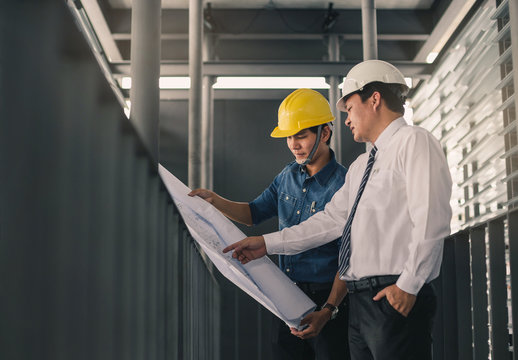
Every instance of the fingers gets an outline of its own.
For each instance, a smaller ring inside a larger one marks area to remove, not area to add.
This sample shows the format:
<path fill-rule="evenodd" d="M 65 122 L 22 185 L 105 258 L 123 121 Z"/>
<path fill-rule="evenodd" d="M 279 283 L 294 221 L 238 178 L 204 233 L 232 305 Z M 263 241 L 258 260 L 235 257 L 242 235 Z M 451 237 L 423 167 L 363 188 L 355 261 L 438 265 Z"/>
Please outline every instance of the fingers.
<path fill-rule="evenodd" d="M 386 288 L 385 288 L 381 290 L 374 296 L 373 300 L 375 301 L 378 301 L 382 299 L 382 298 L 386 296 Z"/>
<path fill-rule="evenodd" d="M 205 190 L 203 189 L 198 188 L 193 190 L 189 193 L 188 192 L 188 196 L 192 196 L 191 197 L 198 195 L 203 191 Z"/>
<path fill-rule="evenodd" d="M 240 246 L 241 241 L 234 243 L 228 246 L 223 249 L 223 253 L 226 253 L 232 250 L 239 248 Z"/>
<path fill-rule="evenodd" d="M 226 253 L 232 250 L 234 250 L 233 254 L 232 252 L 232 257 L 237 260 L 241 262 L 243 264 L 245 264 L 253 260 L 246 256 L 247 255 L 243 252 L 246 248 L 247 247 L 242 245 L 243 241 L 240 241 L 230 245 L 223 249 L 223 253 Z"/>
<path fill-rule="evenodd" d="M 307 316 L 301 320 L 300 325 L 305 325 L 311 322 L 311 319 Z"/>
<path fill-rule="evenodd" d="M 213 198 L 213 193 L 209 190 L 200 188 L 192 190 L 189 194 L 188 192 L 188 196 L 195 197 L 193 196 L 198 196 L 206 201 L 210 203 L 213 203 L 214 199 Z"/>
<path fill-rule="evenodd" d="M 317 335 L 317 334 L 314 329 L 310 324 L 308 327 L 301 331 L 295 330 L 297 329 L 291 328 L 294 329 L 290 332 L 294 335 L 302 339 L 306 339 L 311 338 Z"/>
<path fill-rule="evenodd" d="M 295 328 L 291 328 L 291 334 L 295 336 L 300 337 L 302 336 L 302 332 L 298 330 Z"/>

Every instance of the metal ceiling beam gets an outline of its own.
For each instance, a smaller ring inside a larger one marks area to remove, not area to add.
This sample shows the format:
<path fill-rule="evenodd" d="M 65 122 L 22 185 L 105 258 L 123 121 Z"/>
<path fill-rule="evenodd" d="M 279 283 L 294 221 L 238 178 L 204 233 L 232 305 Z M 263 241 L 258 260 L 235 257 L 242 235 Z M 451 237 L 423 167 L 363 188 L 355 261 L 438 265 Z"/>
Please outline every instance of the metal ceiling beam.
<path fill-rule="evenodd" d="M 121 54 L 112 34 L 97 0 L 81 0 L 82 5 L 96 34 L 99 41 L 109 61 L 118 61 L 122 60 Z M 128 38 L 131 38 L 131 34 L 128 32 Z"/>
<path fill-rule="evenodd" d="M 247 34 L 215 34 L 218 40 L 321 40 L 330 34 L 322 34 L 318 33 L 312 34 L 300 34 L 278 33 L 267 34 L 257 33 L 251 33 Z M 378 41 L 425 41 L 429 39 L 429 34 L 377 34 Z M 169 33 L 161 35 L 161 40 L 184 41 L 188 41 L 188 34 Z M 335 34 L 341 39 L 345 40 L 358 41 L 362 40 L 362 34 Z M 113 38 L 117 41 L 128 41 L 131 39 L 131 35 L 127 33 L 114 33 Z"/>
<path fill-rule="evenodd" d="M 357 62 L 306 62 L 302 63 L 290 62 L 236 62 L 210 61 L 203 64 L 204 75 L 221 76 L 330 76 L 334 75 L 339 76 L 344 76 Z M 433 65 L 420 62 L 412 62 L 406 61 L 402 62 L 392 61 L 391 63 L 397 67 L 405 76 L 417 78 L 426 78 L 432 73 Z M 189 67 L 187 62 L 166 63 L 162 62 L 160 76 L 189 76 Z M 128 62 L 111 63 L 112 72 L 117 75 L 122 75 L 129 76 L 130 72 L 130 66 Z"/>
<path fill-rule="evenodd" d="M 423 45 L 414 58 L 414 61 L 421 62 L 426 61 L 427 56 L 432 52 L 439 53 L 457 28 L 476 1 L 477 0 L 452 0 L 448 7 L 437 24 L 435 26 L 428 40 Z"/>

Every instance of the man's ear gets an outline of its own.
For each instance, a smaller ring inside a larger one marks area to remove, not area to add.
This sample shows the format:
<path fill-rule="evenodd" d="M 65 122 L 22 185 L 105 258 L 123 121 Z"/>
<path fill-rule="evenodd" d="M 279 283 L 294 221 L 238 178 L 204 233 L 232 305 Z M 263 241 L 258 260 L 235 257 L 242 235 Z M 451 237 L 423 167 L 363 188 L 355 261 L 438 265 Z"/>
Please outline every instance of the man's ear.
<path fill-rule="evenodd" d="M 374 109 L 377 110 L 381 105 L 381 99 L 382 101 L 381 95 L 378 91 L 374 91 L 370 99 Z"/>
<path fill-rule="evenodd" d="M 321 133 L 321 137 L 320 141 L 325 143 L 329 139 L 331 134 L 331 130 L 330 130 L 329 126 L 324 126 Z"/>

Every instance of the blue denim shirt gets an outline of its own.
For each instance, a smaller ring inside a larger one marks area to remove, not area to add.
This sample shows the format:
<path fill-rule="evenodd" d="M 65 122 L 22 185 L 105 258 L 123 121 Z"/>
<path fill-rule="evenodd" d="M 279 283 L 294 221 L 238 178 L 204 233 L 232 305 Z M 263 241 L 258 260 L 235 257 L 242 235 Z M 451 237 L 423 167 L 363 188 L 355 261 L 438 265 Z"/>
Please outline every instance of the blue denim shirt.
<path fill-rule="evenodd" d="M 346 168 L 336 162 L 334 153 L 331 149 L 331 160 L 318 173 L 311 177 L 307 174 L 305 167 L 294 162 L 289 163 L 275 178 L 268 188 L 253 201 L 249 203 L 253 222 L 257 224 L 274 216 L 278 216 L 279 222 L 279 230 L 298 224 L 304 221 L 314 214 L 322 210 L 336 192 L 344 183 L 346 172 Z M 338 239 L 319 247 L 311 249 L 296 255 L 279 255 L 279 265 L 281 269 L 293 282 L 313 282 L 317 283 L 332 282 L 337 271 L 339 247 L 338 248 Z"/>

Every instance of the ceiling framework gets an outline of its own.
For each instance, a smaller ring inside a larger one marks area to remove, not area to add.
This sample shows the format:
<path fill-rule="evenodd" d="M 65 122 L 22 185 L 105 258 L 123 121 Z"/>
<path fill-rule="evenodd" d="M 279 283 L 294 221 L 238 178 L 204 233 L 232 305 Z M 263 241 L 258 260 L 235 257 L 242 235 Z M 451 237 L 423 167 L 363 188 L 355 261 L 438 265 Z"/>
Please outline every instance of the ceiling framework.
<path fill-rule="evenodd" d="M 216 1 L 204 3 L 204 30 L 212 52 L 206 58 L 213 60 L 204 63 L 204 74 L 218 76 L 320 76 L 343 75 L 363 58 L 361 12 L 361 0 L 328 2 L 287 0 L 275 1 L 268 0 Z M 440 50 L 447 42 L 477 0 L 377 0 L 377 4 L 378 58 L 394 63 L 405 75 L 419 80 L 431 74 L 434 66 L 426 63 L 426 59 L 430 52 Z M 96 36 L 115 79 L 129 75 L 131 38 L 131 0 L 81 0 L 73 2 L 87 14 L 92 31 Z M 161 76 L 188 76 L 188 1 L 174 1 L 162 0 L 161 69 Z M 338 61 L 329 61 L 329 42 L 331 37 L 337 37 L 339 48 Z"/>

